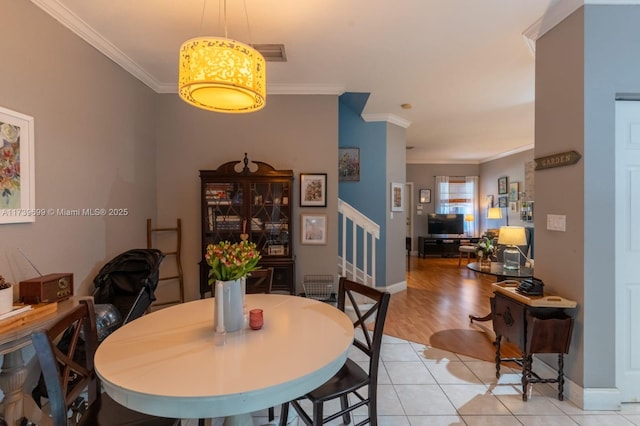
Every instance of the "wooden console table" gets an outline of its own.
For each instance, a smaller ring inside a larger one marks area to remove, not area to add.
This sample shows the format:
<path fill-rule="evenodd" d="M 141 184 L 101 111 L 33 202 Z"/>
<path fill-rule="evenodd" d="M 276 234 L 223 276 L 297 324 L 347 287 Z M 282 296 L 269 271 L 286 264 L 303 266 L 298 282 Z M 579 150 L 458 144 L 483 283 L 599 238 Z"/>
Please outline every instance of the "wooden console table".
<path fill-rule="evenodd" d="M 501 361 L 514 361 L 522 366 L 522 400 L 527 401 L 527 391 L 529 383 L 558 383 L 558 399 L 563 401 L 564 372 L 564 354 L 568 353 L 571 339 L 573 324 L 573 318 L 568 315 L 567 310 L 577 307 L 577 303 L 555 295 L 537 296 L 527 296 L 517 293 L 515 284 L 493 283 L 492 287 L 494 291 L 494 296 L 491 300 L 491 312 L 493 323 L 493 328 L 496 335 L 496 377 L 500 377 L 500 367 Z M 535 353 L 558 353 L 558 374 L 556 378 L 548 379 L 542 379 L 532 371 L 532 358 Z M 502 336 L 519 347 L 523 358 L 501 358 L 501 342 Z"/>

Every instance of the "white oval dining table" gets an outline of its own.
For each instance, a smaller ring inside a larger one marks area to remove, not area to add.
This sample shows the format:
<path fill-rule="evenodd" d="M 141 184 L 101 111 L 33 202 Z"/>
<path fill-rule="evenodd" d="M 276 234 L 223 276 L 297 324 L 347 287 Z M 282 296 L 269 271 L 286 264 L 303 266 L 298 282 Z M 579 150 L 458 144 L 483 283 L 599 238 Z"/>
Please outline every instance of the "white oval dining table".
<path fill-rule="evenodd" d="M 114 400 L 131 409 L 154 415 L 185 419 L 238 416 L 230 424 L 250 422 L 250 413 L 286 402 L 304 394 L 322 384 L 340 369 L 345 361 L 354 336 L 353 325 L 348 316 L 331 305 L 311 299 L 296 296 L 272 294 L 246 295 L 247 309 L 263 308 L 264 324 L 261 330 L 246 329 L 226 334 L 225 345 L 215 345 L 213 321 L 215 313 L 215 299 L 207 298 L 169 307 L 146 315 L 119 328 L 101 343 L 95 355 L 95 367 L 105 390 Z"/>

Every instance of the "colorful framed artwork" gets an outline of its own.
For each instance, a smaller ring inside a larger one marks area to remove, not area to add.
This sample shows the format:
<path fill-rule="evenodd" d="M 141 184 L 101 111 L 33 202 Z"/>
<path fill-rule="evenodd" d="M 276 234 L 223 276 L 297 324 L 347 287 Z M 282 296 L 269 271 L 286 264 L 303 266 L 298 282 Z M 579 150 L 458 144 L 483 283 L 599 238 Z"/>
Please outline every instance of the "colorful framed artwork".
<path fill-rule="evenodd" d="M 360 161 L 359 148 L 355 147 L 339 147 L 339 181 L 360 181 Z"/>
<path fill-rule="evenodd" d="M 518 201 L 519 189 L 519 183 L 517 182 L 513 182 L 509 184 L 509 190 L 508 197 L 510 202 L 514 202 Z"/>
<path fill-rule="evenodd" d="M 508 181 L 506 176 L 505 176 L 498 178 L 498 195 L 507 194 L 508 191 L 507 186 Z"/>
<path fill-rule="evenodd" d="M 300 207 L 326 207 L 327 203 L 327 173 L 317 173 L 313 174 L 305 173 L 300 173 Z"/>
<path fill-rule="evenodd" d="M 26 115 L 0 107 L 0 182 L 2 182 L 2 189 L 0 193 L 0 224 L 34 222 L 37 216 L 45 215 L 46 212 L 35 209 L 34 152 L 34 118 Z"/>
<path fill-rule="evenodd" d="M 323 214 L 301 214 L 301 244 L 309 244 L 322 245 L 327 244 L 327 216 Z"/>
<path fill-rule="evenodd" d="M 431 203 L 431 190 L 429 189 L 420 189 L 419 194 L 419 203 L 423 204 L 427 203 Z"/>
<path fill-rule="evenodd" d="M 390 199 L 391 203 L 391 212 L 402 212 L 404 209 L 404 184 L 400 183 L 391 183 Z"/>
<path fill-rule="evenodd" d="M 500 196 L 502 197 L 498 197 L 498 207 L 503 208 L 504 208 L 508 207 L 508 197 L 506 196 Z"/>

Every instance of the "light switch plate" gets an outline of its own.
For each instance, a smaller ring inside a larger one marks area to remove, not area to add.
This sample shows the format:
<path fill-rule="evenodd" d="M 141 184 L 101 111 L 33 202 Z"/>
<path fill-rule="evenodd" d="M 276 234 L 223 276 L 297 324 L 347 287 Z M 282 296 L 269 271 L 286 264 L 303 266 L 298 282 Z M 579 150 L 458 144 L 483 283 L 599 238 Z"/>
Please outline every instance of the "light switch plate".
<path fill-rule="evenodd" d="M 561 215 L 547 214 L 547 230 L 566 232 L 566 215 Z"/>

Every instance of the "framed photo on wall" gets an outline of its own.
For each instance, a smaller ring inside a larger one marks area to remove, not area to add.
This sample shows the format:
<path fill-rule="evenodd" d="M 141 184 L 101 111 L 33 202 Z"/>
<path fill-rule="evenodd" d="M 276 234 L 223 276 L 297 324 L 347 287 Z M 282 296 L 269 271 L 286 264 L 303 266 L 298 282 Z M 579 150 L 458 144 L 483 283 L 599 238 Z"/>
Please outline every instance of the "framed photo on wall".
<path fill-rule="evenodd" d="M 419 203 L 423 204 L 427 203 L 431 203 L 431 190 L 429 189 L 420 189 L 419 192 Z"/>
<path fill-rule="evenodd" d="M 390 194 L 391 200 L 391 212 L 402 212 L 404 209 L 404 185 L 401 183 L 391 183 L 391 189 Z"/>
<path fill-rule="evenodd" d="M 498 197 L 498 207 L 503 208 L 504 208 L 508 207 L 508 203 L 507 196 L 500 196 L 502 197 Z"/>
<path fill-rule="evenodd" d="M 359 147 L 339 147 L 339 181 L 360 181 L 360 162 Z"/>
<path fill-rule="evenodd" d="M 316 174 L 300 173 L 300 207 L 326 207 L 327 203 L 327 173 L 314 173 Z"/>
<path fill-rule="evenodd" d="M 510 203 L 511 202 L 515 202 L 518 200 L 519 190 L 519 183 L 517 182 L 511 182 L 509 186 L 509 191 L 508 195 Z"/>
<path fill-rule="evenodd" d="M 498 178 L 498 195 L 507 194 L 508 191 L 507 186 L 507 177 L 505 176 Z"/>
<path fill-rule="evenodd" d="M 323 214 L 301 214 L 301 244 L 309 244 L 322 245 L 327 244 L 327 216 Z"/>

